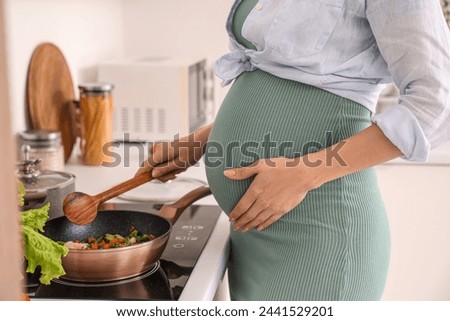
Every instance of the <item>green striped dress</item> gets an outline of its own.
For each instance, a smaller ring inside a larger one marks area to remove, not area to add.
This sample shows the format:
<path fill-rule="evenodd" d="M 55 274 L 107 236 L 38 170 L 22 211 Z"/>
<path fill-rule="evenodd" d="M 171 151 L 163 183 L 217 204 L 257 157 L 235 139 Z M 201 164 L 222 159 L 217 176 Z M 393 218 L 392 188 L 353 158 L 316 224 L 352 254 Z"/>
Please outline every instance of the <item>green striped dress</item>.
<path fill-rule="evenodd" d="M 239 300 L 379 300 L 382 294 L 388 269 L 390 245 L 389 228 L 384 208 L 373 169 L 368 169 L 333 181 L 309 192 L 305 200 L 270 227 L 260 232 L 253 230 L 247 233 L 231 231 L 231 254 L 228 268 L 231 299 Z M 208 181 L 214 196 L 221 208 L 228 214 L 246 191 L 252 179 L 232 182 L 223 175 L 224 169 L 243 166 L 259 158 L 283 156 L 292 157 L 305 154 L 312 148 L 323 148 L 357 133 L 370 125 L 370 111 L 357 103 L 312 86 L 280 78 L 259 70 L 244 73 L 235 80 L 218 113 L 207 145 L 205 158 Z M 241 3 L 234 17 L 234 32 L 237 39 L 248 48 L 253 45 L 240 35 L 243 22 L 257 0 L 246 0 Z M 261 143 L 269 139 L 277 146 L 268 150 Z"/>

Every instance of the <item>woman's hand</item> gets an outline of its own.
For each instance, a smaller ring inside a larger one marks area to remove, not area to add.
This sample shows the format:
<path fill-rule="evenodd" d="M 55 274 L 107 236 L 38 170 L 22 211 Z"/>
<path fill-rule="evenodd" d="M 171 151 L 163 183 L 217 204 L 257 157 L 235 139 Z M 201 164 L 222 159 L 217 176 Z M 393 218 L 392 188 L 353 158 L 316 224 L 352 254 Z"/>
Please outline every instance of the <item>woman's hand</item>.
<path fill-rule="evenodd" d="M 147 171 L 151 171 L 153 177 L 157 178 L 161 181 L 166 181 L 175 178 L 177 174 L 182 172 L 199 161 L 203 155 L 205 150 L 205 146 L 212 128 L 212 124 L 201 128 L 189 135 L 173 141 L 157 143 L 152 146 L 151 153 L 149 157 L 141 166 L 135 175 L 138 175 Z"/>
<path fill-rule="evenodd" d="M 256 175 L 247 191 L 230 214 L 230 220 L 235 222 L 235 230 L 241 229 L 247 231 L 256 227 L 259 231 L 268 227 L 300 203 L 309 191 L 318 187 L 323 184 L 352 173 L 359 171 L 401 156 L 402 152 L 388 139 L 376 124 L 373 124 L 357 134 L 320 151 L 292 159 L 281 158 L 262 159 L 247 167 L 232 169 L 224 173 L 229 179 L 240 180 Z"/>
<path fill-rule="evenodd" d="M 299 204 L 305 197 L 310 190 L 320 186 L 317 182 L 314 171 L 311 171 L 308 167 L 301 163 L 301 158 L 290 159 L 282 157 L 277 158 L 262 159 L 246 167 L 231 169 L 224 172 L 225 176 L 233 180 L 242 180 L 255 176 L 248 189 L 232 211 L 229 216 L 230 221 L 234 223 L 234 231 L 241 230 L 245 232 L 255 228 L 259 231 L 264 229 L 271 225 Z"/>

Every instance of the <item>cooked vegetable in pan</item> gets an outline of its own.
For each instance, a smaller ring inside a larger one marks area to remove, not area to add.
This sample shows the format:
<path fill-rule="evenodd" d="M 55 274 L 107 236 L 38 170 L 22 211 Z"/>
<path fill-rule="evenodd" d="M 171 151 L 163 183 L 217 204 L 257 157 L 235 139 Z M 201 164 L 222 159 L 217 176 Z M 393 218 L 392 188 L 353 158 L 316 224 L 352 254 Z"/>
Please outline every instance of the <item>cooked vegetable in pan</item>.
<path fill-rule="evenodd" d="M 117 234 L 106 234 L 102 236 L 96 238 L 96 237 L 91 236 L 86 239 L 81 241 L 77 240 L 63 243 L 67 248 L 72 249 L 94 250 L 116 248 L 129 246 L 145 242 L 152 240 L 156 238 L 156 236 L 152 234 L 143 234 L 138 231 L 135 227 L 131 227 L 129 235 L 124 237 L 124 236 Z"/>

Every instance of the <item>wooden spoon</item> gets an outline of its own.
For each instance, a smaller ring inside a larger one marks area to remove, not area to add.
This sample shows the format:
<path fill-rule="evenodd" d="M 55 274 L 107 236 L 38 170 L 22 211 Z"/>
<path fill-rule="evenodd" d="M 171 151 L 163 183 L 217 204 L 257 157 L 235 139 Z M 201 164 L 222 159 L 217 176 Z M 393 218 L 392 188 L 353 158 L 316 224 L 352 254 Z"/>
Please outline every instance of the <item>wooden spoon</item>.
<path fill-rule="evenodd" d="M 117 196 L 141 185 L 152 180 L 153 178 L 150 172 L 146 172 L 132 178 L 101 193 L 94 196 L 79 192 L 75 192 L 68 194 L 64 200 L 63 209 L 65 216 L 72 222 L 79 225 L 86 225 L 92 222 L 96 217 L 99 204 Z"/>

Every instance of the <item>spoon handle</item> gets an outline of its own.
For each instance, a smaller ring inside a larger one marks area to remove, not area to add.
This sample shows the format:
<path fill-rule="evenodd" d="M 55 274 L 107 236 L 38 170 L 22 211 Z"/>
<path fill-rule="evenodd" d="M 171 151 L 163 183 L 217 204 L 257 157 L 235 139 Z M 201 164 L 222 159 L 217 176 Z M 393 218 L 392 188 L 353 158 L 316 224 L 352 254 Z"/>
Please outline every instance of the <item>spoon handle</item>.
<path fill-rule="evenodd" d="M 153 178 L 150 172 L 145 172 L 119 184 L 105 191 L 94 196 L 98 204 L 105 202 L 110 199 L 122 194 L 147 182 L 151 181 Z"/>

